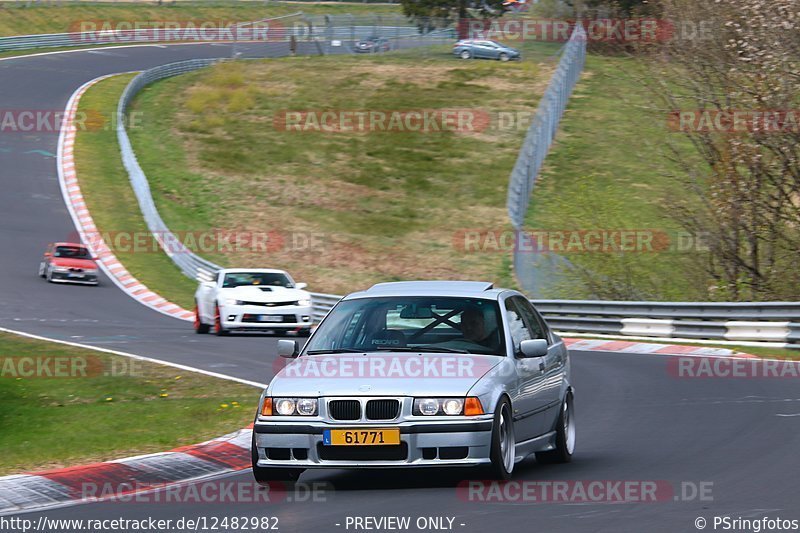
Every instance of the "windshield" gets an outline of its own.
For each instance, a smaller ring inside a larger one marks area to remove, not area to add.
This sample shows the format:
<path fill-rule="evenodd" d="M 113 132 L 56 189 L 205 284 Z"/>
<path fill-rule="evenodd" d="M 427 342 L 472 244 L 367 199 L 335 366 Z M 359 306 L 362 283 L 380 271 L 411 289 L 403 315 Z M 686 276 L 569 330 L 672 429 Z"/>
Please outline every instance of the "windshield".
<path fill-rule="evenodd" d="M 280 273 L 247 272 L 226 273 L 222 287 L 225 288 L 233 288 L 241 286 L 276 286 L 288 288 L 293 288 L 294 284 L 286 274 Z"/>
<path fill-rule="evenodd" d="M 359 351 L 364 352 L 396 351 L 446 352 L 505 355 L 505 344 L 497 302 L 475 298 L 447 297 L 398 297 L 351 299 L 339 303 L 324 320 L 305 348 L 304 353 L 311 355 L 333 352 Z"/>
<path fill-rule="evenodd" d="M 91 255 L 87 248 L 82 247 L 58 246 L 53 253 L 54 257 L 68 258 L 85 259 L 91 259 Z"/>

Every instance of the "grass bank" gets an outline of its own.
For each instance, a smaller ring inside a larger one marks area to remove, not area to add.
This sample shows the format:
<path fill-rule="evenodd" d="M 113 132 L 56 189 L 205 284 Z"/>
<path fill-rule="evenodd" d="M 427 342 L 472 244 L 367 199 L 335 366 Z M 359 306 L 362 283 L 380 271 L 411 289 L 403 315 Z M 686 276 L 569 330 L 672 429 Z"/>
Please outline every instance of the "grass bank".
<path fill-rule="evenodd" d="M 203 254 L 222 265 L 283 267 L 316 291 L 342 293 L 379 281 L 430 278 L 489 279 L 505 285 L 515 285 L 506 253 L 465 253 L 459 239 L 465 229 L 506 230 L 508 226 L 505 204 L 508 177 L 525 133 L 517 124 L 498 124 L 499 113 L 532 112 L 555 64 L 548 59 L 558 46 L 542 45 L 528 51 L 523 62 L 459 61 L 449 53 L 450 47 L 399 52 L 375 57 L 303 57 L 228 64 L 158 83 L 142 92 L 133 105 L 145 125 L 130 132 L 139 160 L 148 176 L 161 214 L 174 231 L 236 231 L 262 233 L 274 238 L 266 253 L 247 249 L 230 254 L 210 249 Z M 397 127 L 384 131 L 321 131 L 313 126 L 297 131 L 287 126 L 286 111 L 309 111 L 313 119 L 326 111 L 398 111 L 464 109 L 476 116 L 475 129 L 426 133 Z"/>
<path fill-rule="evenodd" d="M 251 421 L 259 393 L 255 388 L 151 363 L 4 333 L 0 333 L 0 434 L 0 449 L 4 450 L 0 464 L 0 475 L 83 464 L 160 451 L 203 441 L 242 428 Z"/>
<path fill-rule="evenodd" d="M 670 199 L 688 194 L 672 176 L 680 171 L 667 156 L 666 143 L 672 143 L 688 157 L 692 157 L 684 139 L 668 130 L 665 112 L 656 108 L 647 87 L 642 82 L 641 65 L 629 58 L 589 55 L 584 73 L 576 88 L 533 193 L 526 223 L 528 230 L 571 232 L 593 230 L 634 230 L 653 240 L 653 246 L 633 246 L 629 253 L 616 253 L 612 251 L 592 252 L 580 245 L 563 255 L 578 268 L 544 296 L 569 299 L 704 300 L 714 297 L 708 293 L 700 259 L 704 253 L 702 245 L 682 233 L 670 210 Z"/>

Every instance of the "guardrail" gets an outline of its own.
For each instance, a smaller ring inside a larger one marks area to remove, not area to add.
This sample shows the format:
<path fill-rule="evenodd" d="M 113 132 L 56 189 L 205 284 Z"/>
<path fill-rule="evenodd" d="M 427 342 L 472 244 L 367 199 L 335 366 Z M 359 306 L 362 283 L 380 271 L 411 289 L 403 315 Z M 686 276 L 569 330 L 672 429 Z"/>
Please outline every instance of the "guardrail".
<path fill-rule="evenodd" d="M 615 335 L 666 338 L 705 339 L 729 341 L 762 342 L 780 343 L 792 348 L 800 348 L 800 303 L 786 302 L 751 302 L 723 303 L 701 302 L 643 302 L 537 300 L 535 304 L 547 319 L 549 324 L 559 330 L 583 333 L 598 333 Z"/>

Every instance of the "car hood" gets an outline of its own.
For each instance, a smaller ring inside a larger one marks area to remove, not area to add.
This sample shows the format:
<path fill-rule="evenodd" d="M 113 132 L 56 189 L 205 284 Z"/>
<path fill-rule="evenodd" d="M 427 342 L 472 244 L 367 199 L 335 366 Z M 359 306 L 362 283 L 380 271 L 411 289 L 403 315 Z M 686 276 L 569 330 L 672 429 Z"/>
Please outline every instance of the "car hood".
<path fill-rule="evenodd" d="M 282 287 L 264 286 L 240 286 L 240 287 L 220 289 L 220 296 L 246 301 L 264 303 L 294 301 L 302 299 L 309 299 L 310 295 L 307 291 Z"/>
<path fill-rule="evenodd" d="M 449 354 L 419 354 L 411 352 L 385 352 L 387 353 L 319 355 L 304 356 L 294 360 L 276 359 L 276 375 L 270 384 L 267 392 L 272 396 L 465 396 L 478 380 L 503 360 L 503 356 Z"/>
<path fill-rule="evenodd" d="M 74 268 L 89 269 L 97 269 L 96 261 L 85 259 L 55 257 L 51 259 L 51 263 L 55 266 L 62 267 Z"/>

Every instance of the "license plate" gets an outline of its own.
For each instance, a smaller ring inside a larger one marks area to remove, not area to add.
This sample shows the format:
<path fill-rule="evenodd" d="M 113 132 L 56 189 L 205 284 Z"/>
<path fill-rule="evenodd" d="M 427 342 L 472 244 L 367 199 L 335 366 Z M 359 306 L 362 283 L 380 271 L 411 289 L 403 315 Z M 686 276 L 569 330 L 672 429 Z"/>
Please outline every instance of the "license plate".
<path fill-rule="evenodd" d="M 263 322 L 281 322 L 283 321 L 283 317 L 279 315 L 261 315 L 260 320 Z"/>
<path fill-rule="evenodd" d="M 323 444 L 337 446 L 362 446 L 385 445 L 400 445 L 400 431 L 396 428 L 382 428 L 380 429 L 357 429 L 335 430 L 324 430 L 323 435 Z"/>
<path fill-rule="evenodd" d="M 82 274 L 71 273 L 67 275 L 70 278 L 82 278 L 85 276 Z"/>

